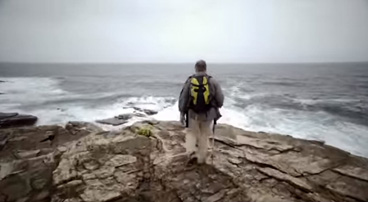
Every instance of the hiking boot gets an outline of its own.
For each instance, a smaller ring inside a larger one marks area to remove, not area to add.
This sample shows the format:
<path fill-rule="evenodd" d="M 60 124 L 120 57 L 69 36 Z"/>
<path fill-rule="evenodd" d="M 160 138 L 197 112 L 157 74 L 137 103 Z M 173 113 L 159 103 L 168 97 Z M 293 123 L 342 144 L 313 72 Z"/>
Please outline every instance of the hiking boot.
<path fill-rule="evenodd" d="M 198 159 L 195 153 L 196 152 L 193 152 L 189 154 L 189 156 L 188 160 L 186 164 L 188 166 L 195 165 L 197 163 Z"/>

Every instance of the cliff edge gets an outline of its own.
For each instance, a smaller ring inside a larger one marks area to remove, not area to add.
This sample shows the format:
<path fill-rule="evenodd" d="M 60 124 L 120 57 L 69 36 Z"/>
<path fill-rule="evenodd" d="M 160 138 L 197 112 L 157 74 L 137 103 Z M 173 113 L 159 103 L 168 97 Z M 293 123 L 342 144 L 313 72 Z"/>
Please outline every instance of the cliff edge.
<path fill-rule="evenodd" d="M 341 202 L 368 201 L 368 160 L 316 141 L 309 141 L 276 134 L 248 132 L 228 125 L 219 125 L 216 130 L 215 145 L 212 156 L 208 157 L 206 165 L 186 165 L 187 159 L 184 148 L 185 130 L 178 122 L 152 122 L 137 123 L 118 132 L 104 131 L 92 124 L 73 122 L 64 127 L 56 126 L 47 126 L 0 129 L 0 201 L 35 202 L 51 201 L 56 202 L 134 202 L 143 201 L 182 202 L 195 202 L 199 201 L 212 202 L 229 201 L 233 202 L 304 201 L 336 201 Z"/>

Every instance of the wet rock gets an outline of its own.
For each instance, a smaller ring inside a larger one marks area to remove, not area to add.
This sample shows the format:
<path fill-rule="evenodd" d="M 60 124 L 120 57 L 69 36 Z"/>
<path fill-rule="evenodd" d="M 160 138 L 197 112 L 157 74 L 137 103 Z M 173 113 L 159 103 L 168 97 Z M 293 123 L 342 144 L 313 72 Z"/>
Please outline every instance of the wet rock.
<path fill-rule="evenodd" d="M 158 113 L 157 111 L 148 109 L 144 109 L 137 107 L 133 107 L 133 109 L 137 111 L 142 112 L 148 115 L 154 115 Z"/>
<path fill-rule="evenodd" d="M 158 113 L 157 111 L 153 110 L 144 109 L 143 112 L 147 114 L 148 115 L 154 115 Z"/>
<path fill-rule="evenodd" d="M 122 114 L 115 117 L 115 118 L 124 120 L 128 120 L 134 117 L 145 117 L 146 115 L 141 113 L 133 112 L 135 113 L 126 114 Z"/>
<path fill-rule="evenodd" d="M 110 125 L 114 126 L 118 126 L 126 123 L 129 121 L 125 120 L 116 118 L 108 118 L 110 119 L 97 120 L 96 122 L 98 123 Z"/>
<path fill-rule="evenodd" d="M 127 120 L 131 119 L 134 115 L 135 114 L 122 114 L 117 116 L 114 118 L 121 120 Z"/>
<path fill-rule="evenodd" d="M 128 120 L 134 117 L 143 117 L 147 116 L 141 113 L 131 113 L 129 114 L 123 114 L 116 116 L 115 117 L 101 120 L 97 120 L 96 122 L 98 123 L 110 125 L 114 126 L 118 126 L 123 124 L 128 123 Z"/>
<path fill-rule="evenodd" d="M 8 118 L 14 117 L 20 114 L 16 113 L 4 113 L 0 112 L 0 120 Z"/>
<path fill-rule="evenodd" d="M 144 109 L 143 108 L 143 112 L 148 115 L 154 115 L 158 113 L 158 112 L 154 110 Z"/>
<path fill-rule="evenodd" d="M 67 111 L 63 108 L 56 108 L 56 110 L 63 112 Z"/>
<path fill-rule="evenodd" d="M 0 113 L 0 126 L 1 128 L 12 127 L 28 126 L 33 125 L 37 122 L 38 118 L 34 116 L 30 115 L 21 115 L 17 113 Z"/>

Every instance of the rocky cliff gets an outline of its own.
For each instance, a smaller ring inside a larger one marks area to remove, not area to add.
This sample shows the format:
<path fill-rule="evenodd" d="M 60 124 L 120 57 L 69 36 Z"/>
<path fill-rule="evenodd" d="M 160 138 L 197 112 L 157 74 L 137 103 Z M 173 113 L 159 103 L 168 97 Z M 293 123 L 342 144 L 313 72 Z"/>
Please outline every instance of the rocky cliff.
<path fill-rule="evenodd" d="M 214 151 L 205 165 L 186 165 L 187 159 L 184 147 L 185 129 L 175 122 L 142 122 L 118 132 L 103 131 L 97 127 L 86 123 L 69 123 L 66 127 L 54 126 L 46 126 L 0 130 L 0 201 L 10 201 L 25 202 L 29 201 L 78 202 L 92 202 L 105 201 L 118 202 L 161 201 L 165 202 L 196 201 L 214 202 L 218 201 L 244 202 L 251 201 L 336 201 L 341 202 L 368 201 L 368 160 L 348 153 L 319 142 L 302 140 L 283 135 L 248 132 L 226 125 L 217 126 Z"/>

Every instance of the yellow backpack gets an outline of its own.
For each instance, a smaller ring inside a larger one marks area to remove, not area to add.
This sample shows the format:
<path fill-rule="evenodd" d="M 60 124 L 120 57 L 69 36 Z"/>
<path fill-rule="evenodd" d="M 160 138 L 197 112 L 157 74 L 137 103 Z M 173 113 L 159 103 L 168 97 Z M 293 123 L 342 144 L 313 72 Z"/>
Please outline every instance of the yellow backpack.
<path fill-rule="evenodd" d="M 191 109 L 198 113 L 200 113 L 207 112 L 211 107 L 211 95 L 209 81 L 211 77 L 206 75 L 204 76 L 192 76 L 191 79 L 190 91 L 191 97 L 192 98 L 189 107 Z"/>

